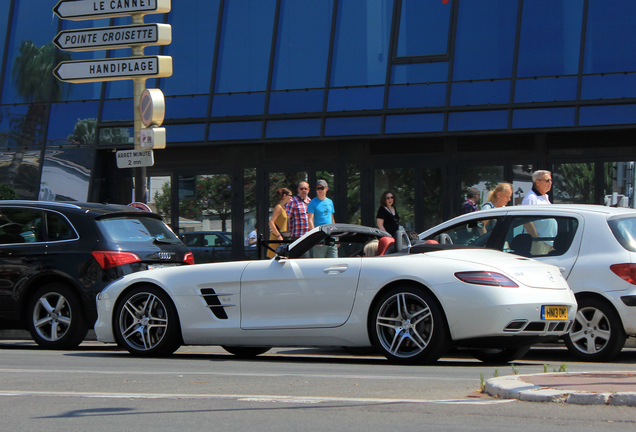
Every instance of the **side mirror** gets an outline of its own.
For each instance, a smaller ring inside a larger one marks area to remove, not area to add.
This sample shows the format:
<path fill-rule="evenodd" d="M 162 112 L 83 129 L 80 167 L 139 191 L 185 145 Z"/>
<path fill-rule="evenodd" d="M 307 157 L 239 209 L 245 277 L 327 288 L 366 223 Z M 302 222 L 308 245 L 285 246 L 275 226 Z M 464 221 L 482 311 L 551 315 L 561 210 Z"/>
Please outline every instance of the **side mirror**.
<path fill-rule="evenodd" d="M 288 253 L 289 245 L 287 244 L 282 244 L 277 247 L 275 254 L 275 258 L 276 260 L 280 260 L 282 258 L 286 258 L 288 257 Z"/>

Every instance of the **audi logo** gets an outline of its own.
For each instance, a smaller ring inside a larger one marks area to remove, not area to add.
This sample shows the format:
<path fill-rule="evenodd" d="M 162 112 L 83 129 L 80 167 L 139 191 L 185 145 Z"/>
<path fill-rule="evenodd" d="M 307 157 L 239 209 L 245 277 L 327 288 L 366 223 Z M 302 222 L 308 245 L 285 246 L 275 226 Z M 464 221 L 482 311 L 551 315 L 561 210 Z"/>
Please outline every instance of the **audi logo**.
<path fill-rule="evenodd" d="M 171 256 L 172 254 L 168 252 L 160 252 L 158 253 L 159 259 L 163 260 L 167 260 L 171 259 Z"/>

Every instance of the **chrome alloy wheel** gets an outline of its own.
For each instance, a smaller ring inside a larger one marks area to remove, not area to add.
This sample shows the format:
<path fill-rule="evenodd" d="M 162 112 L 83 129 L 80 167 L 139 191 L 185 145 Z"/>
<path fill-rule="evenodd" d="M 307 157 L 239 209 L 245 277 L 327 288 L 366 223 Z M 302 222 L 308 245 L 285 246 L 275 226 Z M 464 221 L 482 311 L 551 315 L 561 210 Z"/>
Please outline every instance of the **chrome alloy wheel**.
<path fill-rule="evenodd" d="M 583 353 L 590 354 L 596 354 L 604 350 L 610 341 L 612 327 L 608 318 L 601 310 L 593 307 L 578 309 L 573 327 L 570 333 L 570 339 L 575 348 Z"/>
<path fill-rule="evenodd" d="M 161 343 L 169 325 L 167 309 L 163 302 L 156 295 L 146 292 L 140 292 L 127 299 L 120 312 L 119 317 L 119 331 L 125 343 L 134 349 L 142 352 L 151 350 L 156 347 Z"/>
<path fill-rule="evenodd" d="M 378 339 L 383 348 L 390 354 L 398 358 L 408 358 L 415 357 L 426 349 L 431 340 L 434 329 L 434 319 L 430 308 L 426 301 L 416 294 L 408 292 L 400 292 L 384 300 L 376 317 L 376 330 Z"/>
<path fill-rule="evenodd" d="M 45 341 L 54 342 L 62 338 L 68 331 L 70 327 L 72 318 L 71 308 L 67 299 L 59 293 L 55 292 L 48 292 L 40 297 L 34 305 L 32 318 L 35 332 Z"/>

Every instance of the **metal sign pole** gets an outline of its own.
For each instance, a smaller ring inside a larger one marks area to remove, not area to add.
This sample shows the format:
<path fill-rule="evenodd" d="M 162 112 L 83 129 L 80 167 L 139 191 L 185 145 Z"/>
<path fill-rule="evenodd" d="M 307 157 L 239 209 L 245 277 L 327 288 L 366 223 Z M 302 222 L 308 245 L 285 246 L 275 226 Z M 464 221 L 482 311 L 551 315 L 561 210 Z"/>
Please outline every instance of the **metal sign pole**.
<path fill-rule="evenodd" d="M 146 87 L 146 78 L 133 78 L 134 90 L 134 146 L 135 150 L 141 150 L 141 142 L 140 138 L 142 126 L 141 117 L 139 108 L 142 94 Z M 135 168 L 135 202 L 147 203 L 146 166 Z M 144 57 L 144 45 L 132 47 L 132 52 L 133 56 Z M 144 24 L 143 14 L 134 14 L 132 17 L 132 24 Z"/>

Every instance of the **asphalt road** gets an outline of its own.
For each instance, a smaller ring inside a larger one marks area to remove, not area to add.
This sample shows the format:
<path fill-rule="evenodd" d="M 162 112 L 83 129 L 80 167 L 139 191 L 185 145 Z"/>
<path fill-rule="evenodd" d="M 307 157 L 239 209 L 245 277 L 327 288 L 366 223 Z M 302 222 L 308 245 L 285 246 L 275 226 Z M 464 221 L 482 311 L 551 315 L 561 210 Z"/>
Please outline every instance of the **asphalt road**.
<path fill-rule="evenodd" d="M 636 409 L 632 407 L 588 406 L 493 399 L 480 394 L 481 377 L 564 370 L 587 371 L 636 370 L 636 349 L 627 349 L 614 364 L 574 363 L 564 349 L 545 348 L 533 349 L 527 358 L 512 365 L 486 365 L 460 352 L 452 352 L 433 366 L 393 366 L 381 357 L 349 355 L 340 350 L 278 349 L 252 360 L 238 360 L 216 347 L 184 347 L 167 359 L 137 359 L 113 346 L 87 341 L 76 351 L 43 351 L 29 341 L 0 341 L 0 408 L 2 415 L 0 430 L 49 431 L 89 430 L 94 431 L 175 431 L 219 430 L 230 431 L 400 431 L 445 430 L 534 431 L 557 428 L 561 431 L 602 430 L 633 430 L 636 425 Z"/>

